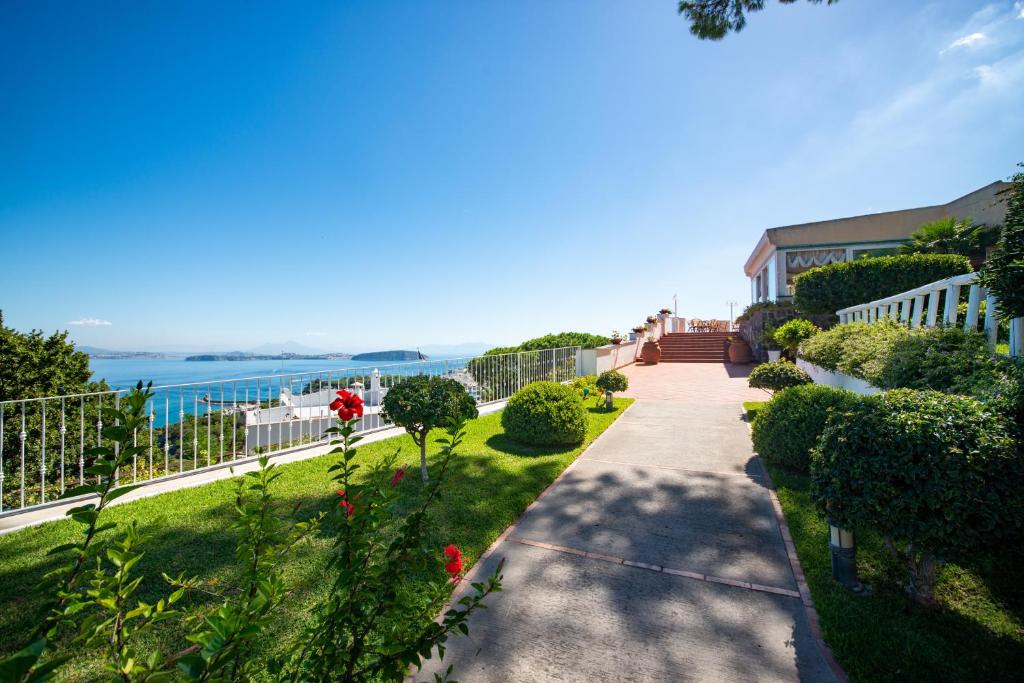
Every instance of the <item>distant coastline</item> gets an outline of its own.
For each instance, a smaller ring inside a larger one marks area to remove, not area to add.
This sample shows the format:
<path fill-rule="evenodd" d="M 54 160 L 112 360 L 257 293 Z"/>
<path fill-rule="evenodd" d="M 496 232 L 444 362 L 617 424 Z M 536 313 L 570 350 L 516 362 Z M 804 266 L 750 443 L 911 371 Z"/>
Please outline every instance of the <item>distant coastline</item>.
<path fill-rule="evenodd" d="M 284 353 L 278 354 L 256 354 L 240 352 L 230 352 L 223 354 L 202 354 L 187 356 L 184 360 L 201 362 L 218 361 L 255 361 L 278 360 L 346 360 L 353 359 L 353 355 L 345 353 L 309 354 Z"/>
<path fill-rule="evenodd" d="M 426 360 L 427 356 L 423 355 L 419 351 L 397 350 L 388 350 L 390 351 L 371 352 L 358 354 L 351 356 L 351 360 L 360 361 L 405 361 Z"/>

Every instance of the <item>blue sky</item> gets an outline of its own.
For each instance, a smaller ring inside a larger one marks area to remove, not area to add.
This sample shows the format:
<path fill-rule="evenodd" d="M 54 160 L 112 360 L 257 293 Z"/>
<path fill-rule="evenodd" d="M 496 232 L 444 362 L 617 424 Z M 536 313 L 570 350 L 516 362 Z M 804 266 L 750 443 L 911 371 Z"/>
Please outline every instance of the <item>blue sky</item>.
<path fill-rule="evenodd" d="M 292 339 L 309 346 L 345 350 L 465 342 L 510 343 L 554 330 L 624 330 L 678 295 L 682 316 L 726 317 L 726 300 L 750 300 L 741 265 L 765 227 L 948 201 L 1012 172 L 1024 155 L 1024 6 L 1019 2 L 843 0 L 834 6 L 769 4 L 741 33 L 716 44 L 692 38 L 673 1 L 552 0 L 435 2 L 254 3 L 6 2 L 0 9 L 0 305 L 9 326 L 69 330 L 81 343 L 124 349 L 230 349 Z"/>

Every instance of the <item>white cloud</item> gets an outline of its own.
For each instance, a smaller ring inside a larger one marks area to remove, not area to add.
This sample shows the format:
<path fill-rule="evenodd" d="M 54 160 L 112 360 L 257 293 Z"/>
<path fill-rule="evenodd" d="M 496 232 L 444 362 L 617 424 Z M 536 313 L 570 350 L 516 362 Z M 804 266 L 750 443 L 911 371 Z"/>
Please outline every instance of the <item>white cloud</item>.
<path fill-rule="evenodd" d="M 1017 19 L 1024 19 L 1024 2 L 1019 2 L 1015 2 L 1014 8 L 1017 13 Z"/>
<path fill-rule="evenodd" d="M 963 47 L 969 47 L 979 43 L 985 41 L 987 37 L 985 33 L 979 32 L 975 32 L 961 37 L 953 41 L 950 45 L 940 52 L 940 55 L 950 50 Z"/>
<path fill-rule="evenodd" d="M 113 324 L 109 321 L 95 318 L 83 318 L 76 320 L 68 321 L 67 325 L 84 326 L 109 326 Z"/>
<path fill-rule="evenodd" d="M 324 332 L 314 331 L 308 331 L 304 333 L 306 337 L 307 336 L 318 337 L 322 337 L 327 335 L 328 334 Z"/>

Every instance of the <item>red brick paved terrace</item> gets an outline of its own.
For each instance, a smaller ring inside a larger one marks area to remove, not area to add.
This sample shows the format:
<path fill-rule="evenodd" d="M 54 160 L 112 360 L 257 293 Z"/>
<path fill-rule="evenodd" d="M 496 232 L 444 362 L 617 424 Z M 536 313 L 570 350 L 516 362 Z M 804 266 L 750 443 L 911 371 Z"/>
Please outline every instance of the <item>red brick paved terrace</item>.
<path fill-rule="evenodd" d="M 701 363 L 660 363 L 656 365 L 630 365 L 618 370 L 629 378 L 629 390 L 621 395 L 639 399 L 662 400 L 735 405 L 738 409 L 743 401 L 764 401 L 771 397 L 766 391 L 748 388 L 747 377 L 754 364 L 745 365 Z"/>

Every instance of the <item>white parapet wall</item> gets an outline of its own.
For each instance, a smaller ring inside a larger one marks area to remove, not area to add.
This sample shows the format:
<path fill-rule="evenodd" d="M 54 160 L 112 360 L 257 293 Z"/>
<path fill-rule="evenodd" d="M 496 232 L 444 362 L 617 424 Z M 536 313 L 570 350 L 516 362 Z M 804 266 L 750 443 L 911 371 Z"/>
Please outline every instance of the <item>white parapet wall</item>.
<path fill-rule="evenodd" d="M 604 371 L 613 370 L 632 364 L 635 360 L 640 342 L 636 340 L 615 345 L 607 345 L 591 349 L 585 349 L 580 352 L 581 360 L 579 367 L 579 374 L 584 375 L 599 374 Z"/>
<path fill-rule="evenodd" d="M 838 388 L 846 389 L 860 395 L 870 395 L 882 393 L 882 390 L 861 379 L 837 372 L 830 371 L 798 357 L 796 364 L 808 374 L 815 383 Z"/>

